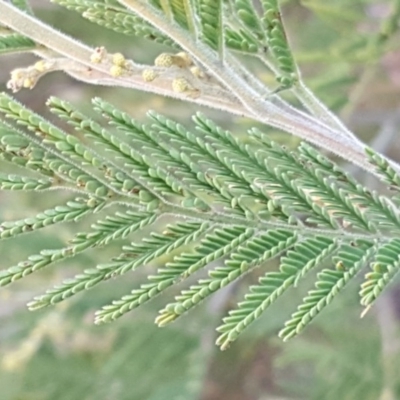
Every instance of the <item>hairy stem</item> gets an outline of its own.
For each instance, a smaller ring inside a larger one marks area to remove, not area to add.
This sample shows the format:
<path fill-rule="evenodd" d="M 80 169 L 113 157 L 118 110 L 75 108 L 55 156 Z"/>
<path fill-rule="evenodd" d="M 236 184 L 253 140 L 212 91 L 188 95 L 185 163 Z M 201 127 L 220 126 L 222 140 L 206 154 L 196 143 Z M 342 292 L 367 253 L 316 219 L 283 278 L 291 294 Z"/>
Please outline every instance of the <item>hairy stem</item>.
<path fill-rule="evenodd" d="M 168 22 L 160 12 L 140 1 L 132 0 L 121 0 L 122 4 L 169 36 L 198 61 L 224 85 L 242 104 L 219 98 L 211 98 L 201 95 L 199 99 L 192 99 L 184 94 L 178 94 L 169 88 L 143 82 L 139 74 L 123 76 L 115 78 L 110 75 L 107 65 L 90 63 L 90 59 L 93 49 L 63 34 L 26 14 L 4 1 L 0 1 L 0 22 L 20 33 L 29 37 L 50 49 L 88 67 L 88 74 L 85 81 L 99 84 L 121 86 L 147 91 L 190 101 L 251 118 L 258 121 L 278 128 L 295 135 L 320 147 L 351 161 L 355 164 L 372 173 L 376 173 L 364 155 L 364 145 L 342 135 L 336 130 L 311 117 L 306 120 L 301 112 L 294 116 L 295 109 L 284 110 L 263 98 L 255 91 L 229 66 L 223 64 L 218 58 L 217 54 L 203 44 L 195 41 L 181 28 L 177 24 Z M 393 162 L 394 168 L 399 169 Z"/>
<path fill-rule="evenodd" d="M 305 84 L 300 78 L 298 82 L 293 88 L 293 91 L 296 96 L 307 109 L 316 117 L 321 121 L 325 123 L 335 129 L 338 129 L 343 135 L 348 137 L 352 139 L 356 143 L 360 143 L 359 139 L 344 125 L 342 121 L 323 104 Z"/>
<path fill-rule="evenodd" d="M 120 0 L 119 2 L 164 33 L 170 37 L 199 62 L 217 79 L 228 89 L 235 94 L 246 109 L 252 114 L 252 118 L 269 125 L 276 127 L 300 137 L 318 146 L 328 150 L 342 157 L 348 158 L 357 165 L 373 174 L 375 172 L 364 156 L 364 145 L 360 142 L 355 143 L 351 138 L 341 136 L 340 131 L 334 130 L 317 120 L 310 122 L 305 120 L 299 116 L 295 116 L 283 110 L 262 98 L 237 74 L 226 64 L 222 63 L 214 52 L 203 44 L 195 41 L 181 28 L 176 23 L 171 23 L 157 10 L 139 0 Z"/>
<path fill-rule="evenodd" d="M 205 93 L 198 98 L 190 97 L 185 94 L 177 93 L 172 90 L 169 80 L 158 79 L 153 83 L 144 82 L 141 75 L 141 71 L 148 66 L 135 65 L 138 71 L 129 75 L 116 78 L 110 75 L 109 66 L 102 64 L 94 64 L 89 60 L 94 51 L 94 49 L 64 34 L 36 19 L 7 3 L 0 1 L 0 23 L 1 23 L 45 46 L 42 50 L 38 51 L 39 55 L 44 58 L 50 58 L 60 54 L 88 68 L 86 73 L 66 70 L 67 73 L 75 78 L 90 84 L 109 86 L 118 86 L 150 92 L 222 110 L 236 115 L 245 116 L 249 116 L 245 109 L 239 103 L 232 101 L 228 93 L 222 97 L 216 98 L 213 94 L 212 88 L 206 88 Z"/>

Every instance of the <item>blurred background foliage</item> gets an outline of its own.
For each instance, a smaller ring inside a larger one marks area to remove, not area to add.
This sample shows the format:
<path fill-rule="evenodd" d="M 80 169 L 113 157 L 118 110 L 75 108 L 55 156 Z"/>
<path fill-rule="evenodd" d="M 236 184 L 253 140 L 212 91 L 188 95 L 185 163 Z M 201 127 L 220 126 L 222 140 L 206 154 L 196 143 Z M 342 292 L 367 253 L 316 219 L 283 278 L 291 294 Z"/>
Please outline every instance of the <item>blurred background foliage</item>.
<path fill-rule="evenodd" d="M 210 400 L 295 400 L 391 400 L 400 399 L 400 299 L 400 291 L 395 284 L 364 319 L 359 319 L 358 295 L 355 284 L 347 290 L 298 338 L 284 344 L 276 337 L 276 333 L 293 310 L 308 283 L 276 303 L 267 316 L 257 321 L 230 350 L 221 353 L 214 345 L 216 323 L 230 303 L 240 298 L 242 287 L 256 280 L 257 274 L 247 276 L 244 281 L 218 293 L 214 298 L 168 328 L 159 329 L 152 323 L 163 300 L 158 299 L 110 325 L 94 326 L 92 322 L 94 309 L 127 291 L 150 271 L 136 271 L 135 276 L 92 290 L 53 308 L 31 313 L 25 308 L 26 302 L 52 285 L 116 254 L 116 249 L 111 247 L 101 251 L 89 252 L 19 282 L 10 289 L 0 290 L 0 400 Z M 285 21 L 295 53 L 307 83 L 358 135 L 377 149 L 400 161 L 400 67 L 399 0 L 282 0 Z M 29 107 L 53 119 L 43 105 L 51 94 L 73 102 L 85 110 L 89 109 L 89 99 L 95 95 L 114 103 L 137 118 L 143 118 L 147 109 L 154 109 L 185 123 L 197 109 L 192 105 L 129 90 L 88 86 L 59 73 L 44 78 L 32 92 L 23 91 L 16 96 Z M 120 51 L 142 63 L 151 63 L 164 48 L 141 39 L 120 35 L 92 24 L 75 14 L 44 0 L 35 0 L 31 2 L 37 15 L 54 26 L 94 46 L 105 45 L 110 52 Z M 16 240 L 0 242 L 1 268 L 5 268 L 42 248 L 57 248 L 77 231 L 76 225 L 65 225 Z M 54 196 L 12 195 L 2 192 L 0 196 L 0 221 L 18 219 L 53 206 Z M 239 136 L 252 122 L 207 109 L 202 111 Z M 34 57 L 16 56 L 1 59 L 0 72 L 1 91 L 12 68 L 30 64 Z M 291 146 L 297 144 L 297 139 L 277 131 L 269 130 L 274 139 Z M 273 82 L 274 77 L 255 61 L 248 65 L 266 81 Z M 352 170 L 360 180 L 367 180 L 360 172 Z M 10 166 L 2 164 L 1 169 L 10 170 Z"/>

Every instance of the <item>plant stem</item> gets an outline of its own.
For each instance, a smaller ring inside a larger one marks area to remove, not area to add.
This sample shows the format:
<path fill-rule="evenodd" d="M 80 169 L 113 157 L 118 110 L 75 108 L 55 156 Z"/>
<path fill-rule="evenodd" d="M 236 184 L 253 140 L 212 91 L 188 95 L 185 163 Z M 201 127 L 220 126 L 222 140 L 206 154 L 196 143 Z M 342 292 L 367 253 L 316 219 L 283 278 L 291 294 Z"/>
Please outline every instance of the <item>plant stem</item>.
<path fill-rule="evenodd" d="M 373 169 L 364 156 L 364 146 L 361 142 L 356 144 L 347 137 L 342 137 L 340 133 L 323 124 L 316 120 L 311 123 L 298 116 L 294 116 L 262 98 L 237 74 L 226 64 L 222 64 L 215 53 L 203 44 L 194 41 L 187 33 L 175 23 L 167 21 L 159 11 L 148 5 L 136 0 L 120 0 L 119 2 L 172 39 L 199 62 L 217 79 L 228 89 L 235 94 L 243 105 L 251 114 L 253 119 L 278 128 L 298 136 L 316 145 L 343 157 L 351 159 L 354 163 L 364 169 L 374 173 Z"/>
<path fill-rule="evenodd" d="M 134 0 L 120 0 L 122 4 L 169 36 L 186 51 L 198 61 L 235 96 L 242 104 L 228 100 L 222 96 L 218 98 L 201 95 L 198 99 L 193 99 L 184 94 L 176 93 L 168 86 L 161 86 L 162 81 L 156 84 L 151 84 L 144 82 L 139 74 L 132 74 L 115 78 L 111 76 L 107 65 L 91 63 L 90 58 L 94 50 L 76 40 L 69 37 L 28 15 L 4 1 L 0 1 L 0 22 L 5 25 L 68 58 L 88 67 L 87 76 L 79 72 L 76 76 L 92 83 L 133 88 L 172 97 L 244 116 L 271 126 L 284 130 L 350 161 L 369 172 L 375 174 L 374 168 L 370 165 L 364 154 L 364 145 L 360 142 L 356 143 L 348 137 L 343 137 L 340 132 L 309 116 L 306 118 L 303 113 L 293 108 L 283 109 L 261 97 L 258 92 L 253 90 L 241 76 L 234 71 L 230 65 L 222 64 L 216 53 L 205 45 L 193 40 L 188 33 L 176 24 L 168 22 L 159 11 L 141 2 Z M 392 164 L 398 171 L 399 166 Z M 141 66 L 135 65 L 140 70 Z"/>
<path fill-rule="evenodd" d="M 308 110 L 316 117 L 321 121 L 325 123 L 333 128 L 338 130 L 345 136 L 349 137 L 357 143 L 360 143 L 360 140 L 344 125 L 342 121 L 323 104 L 305 84 L 300 78 L 299 80 L 292 89 L 295 95 Z"/>

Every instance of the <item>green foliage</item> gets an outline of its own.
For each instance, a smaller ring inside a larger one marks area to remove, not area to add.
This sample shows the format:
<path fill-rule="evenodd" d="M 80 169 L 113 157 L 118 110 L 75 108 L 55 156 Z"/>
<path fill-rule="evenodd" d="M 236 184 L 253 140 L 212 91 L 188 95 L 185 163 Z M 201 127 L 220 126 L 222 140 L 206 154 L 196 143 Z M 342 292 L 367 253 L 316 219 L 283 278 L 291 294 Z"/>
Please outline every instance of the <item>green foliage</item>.
<path fill-rule="evenodd" d="M 84 1 L 76 0 L 78 1 L 52 0 L 55 2 L 69 9 L 80 13 L 90 21 L 104 27 L 126 35 L 133 35 L 143 37 L 149 40 L 168 45 L 169 46 L 174 47 L 174 42 L 137 16 L 128 12 L 121 6 L 117 4 L 105 2 L 88 0 Z"/>
<path fill-rule="evenodd" d="M 399 248 L 400 242 L 398 239 L 394 239 L 381 247 L 377 253 L 373 262 L 372 267 L 373 271 L 366 274 L 366 280 L 362 285 L 362 289 L 360 293 L 361 299 L 361 303 L 365 306 L 369 307 L 377 298 L 398 272 L 399 262 Z"/>
<path fill-rule="evenodd" d="M 201 18 L 202 37 L 205 43 L 211 47 L 221 52 L 223 48 L 223 31 L 222 8 L 222 0 L 200 0 L 198 5 L 200 20 Z"/>
<path fill-rule="evenodd" d="M 27 327 L 23 327 L 23 341 L 17 347 L 5 349 L 2 353 L 2 361 L 6 361 L 11 366 L 20 364 L 21 369 L 3 369 L 0 378 L 3 399 L 10 400 L 17 398 L 46 399 L 57 398 L 63 400 L 74 398 L 90 399 L 95 398 L 104 400 L 111 397 L 122 400 L 163 399 L 158 389 L 163 388 L 163 394 L 171 398 L 197 396 L 196 389 L 191 388 L 198 378 L 192 364 L 194 357 L 201 358 L 197 351 L 198 341 L 194 335 L 184 329 L 156 330 L 150 320 L 144 316 L 137 318 L 135 323 L 130 323 L 119 328 L 117 334 L 113 334 L 112 330 L 105 330 L 101 333 L 92 329 L 88 331 L 86 326 L 76 330 L 76 323 L 81 319 L 81 313 L 72 308 L 65 312 L 51 313 L 38 319 L 36 314 L 36 328 L 31 332 L 25 332 Z M 36 347 L 37 356 L 31 358 L 26 355 L 26 349 Z M 155 387 L 153 379 L 157 380 L 159 386 Z M 58 365 L 56 377 L 53 369 Z M 17 341 L 11 340 L 14 346 Z M 12 379 L 13 385 L 8 384 Z"/>
<path fill-rule="evenodd" d="M 367 262 L 374 250 L 370 243 L 354 244 L 352 246 L 342 246 L 338 254 L 334 259 L 337 263 L 337 270 L 325 269 L 318 274 L 314 290 L 310 290 L 304 299 L 302 304 L 298 306 L 298 311 L 293 314 L 291 320 L 285 323 L 285 328 L 280 332 L 280 336 L 287 340 L 301 332 L 322 309 L 331 302 L 334 298 Z"/>
<path fill-rule="evenodd" d="M 11 34 L 0 38 L 0 54 L 5 54 L 17 52 L 32 51 L 37 47 L 34 41 L 30 39 L 20 35 L 16 34 Z"/>
<path fill-rule="evenodd" d="M 185 285 L 172 302 L 165 302 L 155 322 L 162 327 L 171 323 L 213 294 L 258 268 L 267 270 L 223 320 L 216 343 L 224 350 L 288 290 L 294 291 L 300 281 L 310 273 L 322 268 L 313 278 L 316 287 L 308 292 L 279 335 L 286 341 L 298 334 L 368 265 L 372 268 L 361 285 L 361 304 L 368 309 L 399 271 L 400 242 L 397 238 L 400 227 L 399 195 L 382 195 L 366 187 L 342 168 L 313 147 L 303 142 L 291 149 L 276 143 L 262 128 L 240 129 L 240 135 L 224 129 L 201 113 L 194 114 L 191 128 L 153 111 L 148 112 L 146 121 L 140 122 L 124 111 L 100 98 L 94 98 L 89 116 L 68 102 L 52 96 L 47 103 L 51 112 L 63 122 L 62 128 L 24 106 L 3 92 L 0 96 L 0 158 L 18 168 L 17 173 L 0 173 L 0 189 L 12 191 L 63 191 L 74 196 L 31 217 L 0 223 L 0 239 L 4 240 L 70 221 L 88 225 L 85 231 L 77 233 L 61 248 L 43 249 L 0 273 L 0 286 L 7 286 L 33 273 L 92 249 L 110 246 L 118 249 L 118 254 L 107 262 L 101 262 L 37 296 L 29 304 L 30 309 L 40 309 L 63 301 L 113 278 L 147 267 L 158 266 L 154 273 L 143 272 L 148 279 L 96 312 L 95 323 L 110 322 L 153 299 L 172 286 Z M 173 91 L 186 94 L 190 101 L 209 94 L 191 86 L 192 81 L 213 89 L 238 115 L 245 111 L 256 119 L 266 111 L 278 115 L 275 125 L 291 132 L 307 128 L 315 123 L 325 135 L 320 142 L 328 149 L 336 134 L 349 147 L 355 146 L 358 164 L 379 177 L 393 191 L 400 191 L 400 178 L 397 165 L 375 151 L 365 148 L 304 85 L 287 36 L 277 0 L 261 0 L 257 9 L 251 0 L 181 0 L 125 1 L 55 0 L 59 4 L 79 13 L 91 21 L 120 33 L 139 36 L 186 52 L 166 55 L 172 59 L 181 57 L 180 62 L 154 68 L 154 79 L 147 81 L 133 74 L 145 69 L 117 53 L 117 61 L 106 52 L 69 72 L 73 75 L 86 74 L 89 81 L 108 72 L 107 79 L 120 78 L 128 86 L 130 77 L 145 88 L 161 75 L 187 82 L 183 91 L 172 84 Z M 235 51 L 259 59 L 276 78 L 279 85 L 274 91 L 233 58 Z M 0 53 L 24 51 L 45 51 L 36 42 L 19 34 L 9 32 L 0 38 Z M 383 44 L 395 31 L 399 11 L 396 6 L 387 23 L 380 30 L 371 48 Z M 277 95 L 283 90 L 291 90 L 310 112 L 308 116 Z M 305 5 L 334 19 L 340 7 L 321 5 L 320 1 L 307 1 Z M 230 75 L 246 85 L 244 93 L 229 93 Z M 366 41 L 353 36 L 342 54 L 364 47 Z M 32 88 L 31 76 L 27 76 L 21 87 Z M 28 3 L 18 1 L 18 7 L 29 13 Z M 218 76 L 219 68 L 225 67 L 229 78 Z M 154 24 L 151 16 L 164 21 L 167 27 Z M 293 130 L 287 127 L 286 115 L 292 116 Z M 19 80 L 21 71 L 13 71 L 12 80 Z M 329 83 L 336 86 L 341 76 Z M 261 106 L 252 110 L 256 99 Z M 160 94 L 167 90 L 164 81 Z M 377 56 L 374 49 L 368 57 Z M 348 19 L 356 18 L 349 12 Z"/>
<path fill-rule="evenodd" d="M 229 316 L 224 318 L 224 323 L 218 330 L 221 334 L 216 343 L 225 349 L 246 327 L 260 316 L 262 312 L 274 302 L 289 288 L 293 286 L 313 268 L 319 265 L 327 256 L 331 255 L 337 250 L 338 246 L 335 242 L 324 237 L 316 237 L 298 242 L 287 253 L 281 260 L 281 264 L 278 272 L 268 272 L 259 279 L 259 283 L 250 287 L 250 292 L 245 295 L 245 299 L 238 304 L 238 308 L 229 312 Z"/>
<path fill-rule="evenodd" d="M 27 219 L 2 224 L 1 238 L 7 238 L 66 221 L 77 220 L 117 203 L 126 209 L 97 221 L 88 232 L 76 234 L 65 248 L 44 250 L 0 274 L 0 283 L 4 286 L 64 259 L 136 234 L 140 241 L 122 247 L 122 253 L 109 262 L 87 270 L 33 300 L 28 307 L 35 309 L 60 302 L 76 294 L 170 254 L 172 258 L 143 284 L 129 294 L 103 307 L 96 315 L 96 323 L 108 322 L 143 304 L 213 262 L 218 264 L 203 278 L 176 296 L 175 302 L 166 305 L 157 318 L 158 325 L 166 325 L 220 289 L 276 256 L 282 255 L 279 271 L 266 273 L 224 321 L 218 343 L 223 348 L 236 339 L 244 329 L 310 270 L 331 258 L 337 269 L 325 269 L 317 275 L 316 289 L 310 291 L 280 335 L 286 340 L 298 333 L 325 307 L 368 261 L 376 257 L 374 272 L 368 274 L 362 290 L 362 303 L 368 307 L 398 270 L 399 245 L 391 236 L 400 226 L 398 213 L 388 198 L 369 191 L 337 166 L 304 143 L 295 151 L 289 151 L 268 139 L 267 135 L 256 129 L 250 131 L 245 143 L 200 114 L 194 116 L 195 132 L 154 112 L 149 113 L 151 123 L 141 124 L 102 99 L 94 99 L 94 110 L 107 119 L 108 128 L 88 118 L 66 102 L 53 98 L 48 101 L 51 111 L 73 126 L 82 137 L 64 131 L 22 106 L 6 94 L 0 96 L 0 109 L 5 117 L 23 127 L 23 132 L 4 122 L 1 130 L 3 158 L 7 160 L 17 153 L 22 160 L 18 165 L 46 174 L 41 178 L 2 174 L 2 188 L 12 190 L 36 190 L 63 189 L 78 191 L 81 197 Z M 186 221 L 169 224 L 160 230 L 154 223 L 168 214 Z M 42 170 L 32 163 L 32 151 L 42 151 Z M 380 169 L 386 172 L 388 167 L 370 152 Z M 397 182 L 396 175 L 388 170 L 392 185 Z M 29 135 L 34 130 L 36 137 Z"/>
<path fill-rule="evenodd" d="M 288 44 L 277 0 L 263 0 L 262 3 L 264 14 L 262 21 L 265 28 L 268 48 L 274 57 L 280 74 L 277 79 L 283 89 L 290 87 L 296 82 L 296 68 L 292 54 Z"/>

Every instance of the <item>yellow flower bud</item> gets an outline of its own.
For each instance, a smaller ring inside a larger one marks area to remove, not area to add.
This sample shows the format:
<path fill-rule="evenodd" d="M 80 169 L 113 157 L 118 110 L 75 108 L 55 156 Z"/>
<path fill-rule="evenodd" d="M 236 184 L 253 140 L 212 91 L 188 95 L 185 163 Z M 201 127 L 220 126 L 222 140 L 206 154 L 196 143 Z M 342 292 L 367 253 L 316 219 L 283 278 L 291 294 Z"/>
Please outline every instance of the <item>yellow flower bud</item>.
<path fill-rule="evenodd" d="M 106 54 L 106 51 L 104 47 L 97 47 L 91 56 L 90 59 L 91 62 L 97 64 L 101 63 L 104 59 Z"/>
<path fill-rule="evenodd" d="M 110 74 L 114 77 L 118 77 L 122 75 L 124 71 L 124 70 L 121 66 L 115 65 L 113 65 L 110 69 Z"/>
<path fill-rule="evenodd" d="M 190 68 L 191 73 L 197 78 L 201 79 L 205 78 L 205 74 L 203 70 L 199 67 L 198 66 L 194 66 Z"/>
<path fill-rule="evenodd" d="M 115 53 L 112 57 L 112 63 L 117 66 L 124 67 L 125 67 L 126 63 L 126 60 L 123 54 L 119 53 Z"/>
<path fill-rule="evenodd" d="M 184 52 L 180 52 L 176 54 L 176 56 L 179 60 L 176 61 L 178 61 L 180 60 L 180 64 L 179 62 L 175 63 L 180 67 L 185 68 L 183 67 L 188 67 L 192 65 L 193 65 L 193 61 L 188 53 Z"/>
<path fill-rule="evenodd" d="M 40 60 L 34 64 L 34 69 L 39 72 L 43 72 L 47 70 L 48 68 L 47 64 L 44 60 Z"/>
<path fill-rule="evenodd" d="M 177 78 L 172 81 L 172 88 L 174 92 L 181 93 L 192 90 L 194 90 L 194 89 L 187 80 L 188 79 L 182 78 Z"/>
<path fill-rule="evenodd" d="M 23 69 L 16 69 L 11 72 L 11 80 L 13 81 L 17 81 L 23 78 L 24 74 L 22 70 Z"/>
<path fill-rule="evenodd" d="M 93 53 L 90 58 L 90 61 L 95 64 L 100 64 L 102 60 L 102 58 L 100 54 L 94 53 Z"/>
<path fill-rule="evenodd" d="M 155 59 L 154 64 L 155 66 L 159 67 L 163 67 L 168 68 L 174 65 L 174 60 L 173 55 L 172 55 L 168 53 L 162 53 Z"/>
<path fill-rule="evenodd" d="M 158 75 L 154 70 L 150 69 L 144 69 L 142 73 L 142 77 L 145 82 L 151 82 L 156 79 Z"/>
<path fill-rule="evenodd" d="M 25 78 L 23 82 L 23 87 L 26 88 L 31 89 L 33 88 L 35 83 L 33 79 L 31 78 Z"/>

